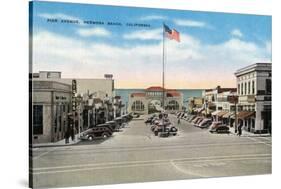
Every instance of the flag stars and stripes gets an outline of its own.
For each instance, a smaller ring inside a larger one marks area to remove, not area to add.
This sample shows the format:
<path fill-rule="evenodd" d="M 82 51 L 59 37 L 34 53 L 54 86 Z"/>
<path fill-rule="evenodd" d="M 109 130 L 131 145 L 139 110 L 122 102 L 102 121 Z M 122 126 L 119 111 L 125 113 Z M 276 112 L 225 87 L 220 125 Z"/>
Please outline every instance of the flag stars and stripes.
<path fill-rule="evenodd" d="M 164 24 L 163 26 L 164 28 L 165 36 L 170 39 L 173 40 L 177 40 L 175 41 L 180 42 L 180 33 L 174 29 L 171 30 L 168 26 Z"/>

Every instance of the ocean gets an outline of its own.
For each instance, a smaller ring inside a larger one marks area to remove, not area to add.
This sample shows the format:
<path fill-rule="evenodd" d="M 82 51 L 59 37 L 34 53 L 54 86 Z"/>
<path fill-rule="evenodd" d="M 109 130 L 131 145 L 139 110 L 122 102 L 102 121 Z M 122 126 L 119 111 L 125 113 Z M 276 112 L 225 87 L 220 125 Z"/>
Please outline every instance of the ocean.
<path fill-rule="evenodd" d="M 202 97 L 202 93 L 203 89 L 178 89 L 176 90 L 182 93 L 183 93 L 183 98 L 185 106 L 188 101 L 188 98 L 193 97 Z M 115 89 L 115 92 L 116 96 L 121 96 L 122 101 L 125 106 L 128 101 L 130 93 L 139 92 L 143 92 L 146 90 L 144 89 Z"/>

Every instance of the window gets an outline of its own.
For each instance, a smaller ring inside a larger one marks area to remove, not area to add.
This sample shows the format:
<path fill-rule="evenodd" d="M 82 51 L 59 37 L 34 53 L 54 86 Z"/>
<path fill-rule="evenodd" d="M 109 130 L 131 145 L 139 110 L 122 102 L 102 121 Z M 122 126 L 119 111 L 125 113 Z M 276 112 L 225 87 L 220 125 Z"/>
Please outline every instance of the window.
<path fill-rule="evenodd" d="M 241 95 L 243 95 L 243 83 L 241 83 Z"/>
<path fill-rule="evenodd" d="M 255 94 L 255 81 L 252 81 L 252 94 Z"/>
<path fill-rule="evenodd" d="M 239 83 L 237 88 L 238 90 L 238 95 L 240 95 L 240 84 Z"/>
<path fill-rule="evenodd" d="M 266 94 L 271 94 L 272 87 L 271 86 L 271 79 L 266 79 Z"/>
<path fill-rule="evenodd" d="M 33 134 L 36 135 L 43 134 L 43 105 L 33 105 Z"/>
<path fill-rule="evenodd" d="M 144 111 L 144 104 L 140 101 L 139 100 L 134 102 L 133 101 L 132 110 L 135 111 Z"/>
<path fill-rule="evenodd" d="M 250 84 L 251 84 L 249 80 L 248 85 L 248 96 L 251 92 L 251 89 Z"/>
<path fill-rule="evenodd" d="M 247 83 L 245 81 L 244 86 L 244 93 L 246 96 L 247 90 Z"/>
<path fill-rule="evenodd" d="M 173 110 L 179 110 L 179 105 L 177 101 L 173 100 L 172 100 L 170 101 L 169 101 L 168 105 L 168 109 Z"/>

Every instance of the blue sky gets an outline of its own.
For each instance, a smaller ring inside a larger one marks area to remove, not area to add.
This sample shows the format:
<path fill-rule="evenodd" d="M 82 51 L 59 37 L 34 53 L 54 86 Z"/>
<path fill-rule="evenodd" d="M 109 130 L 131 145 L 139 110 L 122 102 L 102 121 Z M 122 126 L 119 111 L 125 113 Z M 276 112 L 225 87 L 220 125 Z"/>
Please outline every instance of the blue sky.
<path fill-rule="evenodd" d="M 172 88 L 211 88 L 217 85 L 229 87 L 235 86 L 236 81 L 233 73 L 240 68 L 256 62 L 271 62 L 271 16 L 265 16 L 234 14 L 187 11 L 155 9 L 92 5 L 40 2 L 35 2 L 33 8 L 33 65 L 34 71 L 45 70 L 57 70 L 62 71 L 64 77 L 97 78 L 102 77 L 104 73 L 114 73 L 117 88 L 145 88 L 150 85 L 161 85 L 162 39 L 162 26 L 163 22 L 171 28 L 175 28 L 181 34 L 181 42 L 166 40 L 167 62 L 166 71 L 167 75 L 166 79 L 167 87 Z M 48 18 L 79 20 L 79 24 L 53 23 L 47 22 Z M 83 24 L 84 20 L 104 21 L 105 25 L 91 25 Z M 128 27 L 126 23 L 150 24 L 150 27 Z M 110 26 L 106 24 L 108 21 L 121 23 L 123 26 Z"/>

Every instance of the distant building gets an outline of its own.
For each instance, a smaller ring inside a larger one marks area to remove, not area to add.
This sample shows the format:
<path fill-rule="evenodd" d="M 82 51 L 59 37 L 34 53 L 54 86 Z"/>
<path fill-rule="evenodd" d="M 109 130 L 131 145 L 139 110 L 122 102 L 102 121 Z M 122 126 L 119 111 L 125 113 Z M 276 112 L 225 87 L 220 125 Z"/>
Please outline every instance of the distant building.
<path fill-rule="evenodd" d="M 202 92 L 202 95 L 205 101 L 204 104 L 205 111 L 203 111 L 204 114 L 211 115 L 215 116 L 215 119 L 217 119 L 227 113 L 231 111 L 234 111 L 235 107 L 234 104 L 231 103 L 227 101 L 228 96 L 235 96 L 236 94 L 237 89 L 235 88 L 223 88 L 219 86 L 215 87 L 217 88 L 211 89 L 207 89 Z"/>
<path fill-rule="evenodd" d="M 68 84 L 68 85 L 72 85 L 72 80 L 75 79 L 77 82 L 77 93 L 80 94 L 87 94 L 96 93 L 103 94 L 103 96 L 108 95 L 108 97 L 112 98 L 115 96 L 114 91 L 114 82 L 113 75 L 111 74 L 105 74 L 105 78 L 103 79 L 82 78 L 63 78 L 61 76 L 61 72 L 53 71 L 39 71 L 39 73 L 33 73 L 33 80 L 50 80 Z"/>
<path fill-rule="evenodd" d="M 129 95 L 128 110 L 130 112 L 134 112 L 142 114 L 147 114 L 161 111 L 163 110 L 163 106 L 162 102 L 163 98 L 163 88 L 158 86 L 148 87 L 144 92 L 133 93 Z M 183 102 L 183 94 L 180 92 L 176 90 L 169 89 L 165 89 L 164 92 L 165 103 L 164 106 L 166 111 L 177 111 L 182 110 Z"/>
<path fill-rule="evenodd" d="M 42 143 L 55 142 L 63 139 L 65 135 L 66 129 L 68 123 L 67 116 L 71 106 L 71 86 L 67 84 L 54 81 L 33 81 L 32 86 L 32 105 L 31 109 L 32 113 L 32 125 L 31 129 L 32 133 L 32 143 Z"/>
<path fill-rule="evenodd" d="M 239 99 L 238 104 L 238 117 L 243 123 L 244 128 L 249 131 L 257 133 L 264 132 L 271 132 L 272 120 L 272 104 L 271 100 L 272 90 L 272 63 L 256 63 L 240 69 L 235 72 L 235 75 L 237 79 L 237 86 Z"/>
<path fill-rule="evenodd" d="M 204 104 L 204 98 L 200 97 L 190 97 L 188 100 L 188 112 L 191 113 L 197 112 L 198 114 L 198 111 L 202 111 L 203 110 L 202 108 Z"/>

